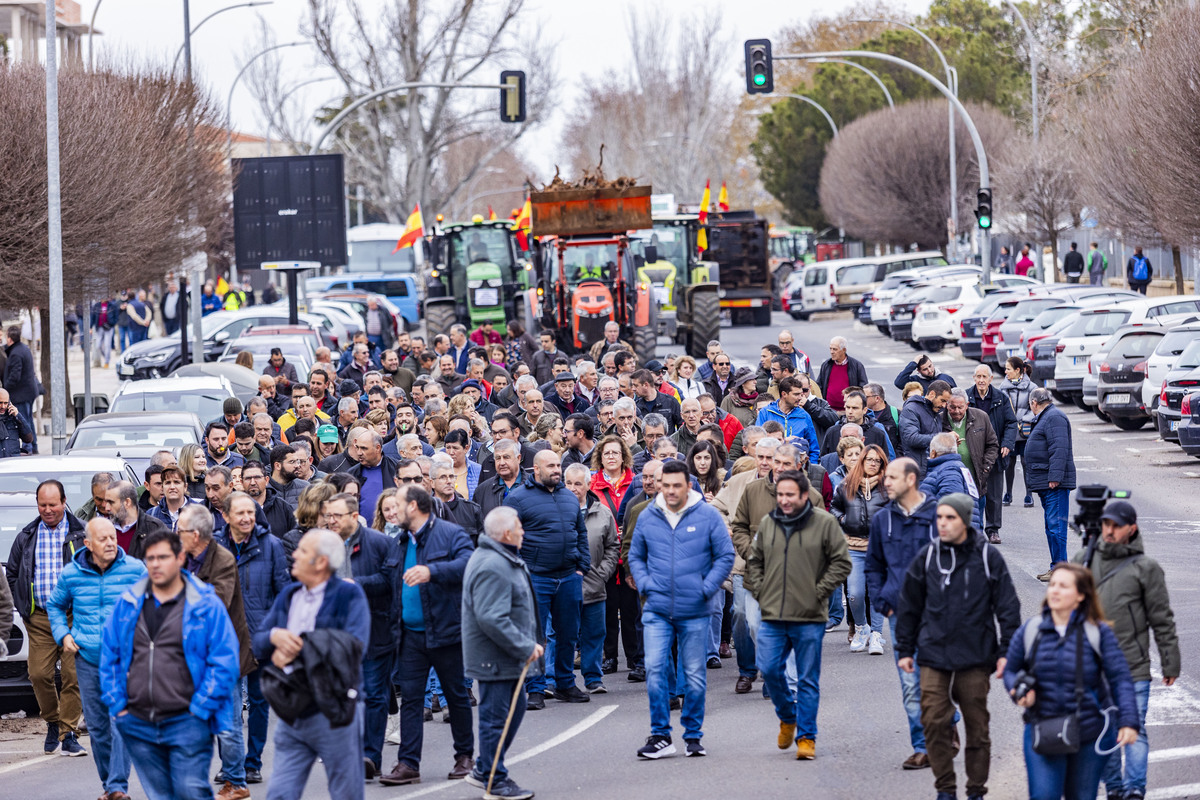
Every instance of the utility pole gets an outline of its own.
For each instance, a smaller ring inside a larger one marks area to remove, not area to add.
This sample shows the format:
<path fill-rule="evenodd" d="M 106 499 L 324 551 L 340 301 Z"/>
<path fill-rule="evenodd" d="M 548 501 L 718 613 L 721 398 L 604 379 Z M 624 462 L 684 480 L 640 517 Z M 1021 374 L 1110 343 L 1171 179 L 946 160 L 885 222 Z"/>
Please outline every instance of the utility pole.
<path fill-rule="evenodd" d="M 197 364 L 204 363 L 204 353 L 202 323 L 202 289 L 207 265 L 206 260 L 200 263 L 194 254 L 189 260 L 185 269 L 194 265 L 196 274 L 190 276 L 191 284 L 190 322 L 192 326 L 192 363 Z M 191 43 L 190 0 L 183 0 L 185 79 L 189 93 L 194 91 L 192 66 L 193 67 Z M 192 106 L 189 102 L 188 121 L 188 151 L 189 163 L 192 159 L 192 148 L 194 141 L 194 116 Z M 196 233 L 194 227 L 190 232 L 193 238 Z M 184 320 L 183 325 L 189 324 Z"/>
<path fill-rule="evenodd" d="M 64 316 L 59 129 L 59 112 L 57 78 L 56 0 L 46 0 L 46 91 L 48 242 L 49 265 L 48 305 L 50 338 L 49 347 L 51 374 L 51 423 L 52 451 L 54 455 L 62 455 L 66 440 L 66 362 Z"/>

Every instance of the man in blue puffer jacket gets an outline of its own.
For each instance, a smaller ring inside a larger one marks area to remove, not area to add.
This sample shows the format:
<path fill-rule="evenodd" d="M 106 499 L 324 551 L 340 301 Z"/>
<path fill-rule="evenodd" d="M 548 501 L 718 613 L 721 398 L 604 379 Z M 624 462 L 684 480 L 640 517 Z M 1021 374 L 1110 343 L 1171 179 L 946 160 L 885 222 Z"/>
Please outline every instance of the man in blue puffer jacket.
<path fill-rule="evenodd" d="M 1026 484 L 1029 490 L 1039 495 L 1043 507 L 1045 529 L 1050 552 L 1050 569 L 1036 577 L 1043 582 L 1048 582 L 1054 565 L 1068 559 L 1066 546 L 1069 511 L 1070 493 L 1076 486 L 1076 472 L 1073 457 L 1072 433 L 1069 420 L 1063 412 L 1055 407 L 1049 389 L 1039 388 L 1030 393 L 1030 408 L 1035 416 L 1032 430 L 1027 440 L 1024 458 Z"/>
<path fill-rule="evenodd" d="M 674 459 L 663 466 L 658 497 L 638 517 L 631 541 L 628 566 L 643 602 L 642 616 L 647 686 L 651 718 L 651 734 L 637 756 L 652 760 L 676 752 L 671 739 L 669 674 L 676 669 L 671 656 L 672 643 L 677 641 L 679 666 L 686 680 L 681 720 L 688 756 L 702 756 L 707 753 L 701 743 L 706 691 L 706 664 L 711 619 L 722 585 L 734 566 L 734 550 L 723 516 L 690 487 L 687 465 Z"/>
<path fill-rule="evenodd" d="M 574 657 L 579 635 L 582 598 L 582 577 L 590 568 L 590 552 L 585 523 L 578 499 L 561 481 L 561 460 L 552 450 L 543 450 L 535 456 L 533 477 L 510 491 L 505 504 L 517 511 L 525 536 L 519 553 L 530 571 L 543 630 L 550 630 L 551 620 L 554 633 L 546 649 L 547 674 L 553 677 L 556 686 L 555 697 L 568 702 L 588 702 L 591 698 L 575 684 Z M 544 709 L 546 676 L 538 675 L 527 679 L 528 710 Z"/>
<path fill-rule="evenodd" d="M 952 433 L 940 433 L 933 437 L 930 447 L 930 455 L 924 480 L 920 484 L 920 491 L 937 500 L 953 493 L 967 494 L 978 502 L 978 489 L 958 450 L 957 437 Z M 983 529 L 982 520 L 977 503 L 971 517 L 970 524 L 977 530 Z"/>
<path fill-rule="evenodd" d="M 142 562 L 126 554 L 118 545 L 115 527 L 107 518 L 97 517 L 89 522 L 85 530 L 84 549 L 79 551 L 61 573 L 47 609 L 55 642 L 66 651 L 76 654 L 75 664 L 84 716 L 98 773 L 106 796 L 128 793 L 130 759 L 119 734 L 111 724 L 109 713 L 101 698 L 100 676 L 101 640 L 102 630 L 123 590 L 145 575 L 146 569 Z"/>

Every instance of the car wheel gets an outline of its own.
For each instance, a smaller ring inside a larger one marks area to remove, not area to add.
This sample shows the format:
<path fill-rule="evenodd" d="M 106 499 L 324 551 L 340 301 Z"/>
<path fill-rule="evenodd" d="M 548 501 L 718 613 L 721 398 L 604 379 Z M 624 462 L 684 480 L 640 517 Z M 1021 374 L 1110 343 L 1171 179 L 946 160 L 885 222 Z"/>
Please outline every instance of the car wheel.
<path fill-rule="evenodd" d="M 1115 426 L 1124 431 L 1133 431 L 1140 430 L 1146 423 L 1148 419 L 1144 417 L 1138 417 L 1134 418 L 1126 417 L 1113 417 L 1111 421 Z"/>
<path fill-rule="evenodd" d="M 1086 412 L 1091 412 L 1091 407 L 1087 405 L 1084 401 L 1082 394 L 1072 395 L 1070 399 L 1073 404 L 1079 409 Z"/>
<path fill-rule="evenodd" d="M 926 352 L 934 353 L 943 351 L 945 344 L 942 340 L 926 340 L 926 341 L 919 343 L 921 348 Z"/>
<path fill-rule="evenodd" d="M 1098 405 L 1093 410 L 1097 418 L 1104 422 L 1112 422 L 1113 420 L 1105 412 L 1104 413 Z"/>
<path fill-rule="evenodd" d="M 1070 398 L 1066 395 L 1060 392 L 1055 390 L 1051 390 L 1051 393 L 1054 400 L 1059 404 L 1065 405 L 1071 403 Z"/>

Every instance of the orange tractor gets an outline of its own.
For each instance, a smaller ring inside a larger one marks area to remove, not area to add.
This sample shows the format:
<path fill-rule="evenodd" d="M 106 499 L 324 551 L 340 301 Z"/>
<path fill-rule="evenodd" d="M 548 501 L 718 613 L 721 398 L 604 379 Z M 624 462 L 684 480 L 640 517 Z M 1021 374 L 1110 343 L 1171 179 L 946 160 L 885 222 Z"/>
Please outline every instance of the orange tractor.
<path fill-rule="evenodd" d="M 559 347 L 569 353 L 586 352 L 594 343 L 603 339 L 606 324 L 613 320 L 621 326 L 620 339 L 631 343 L 641 363 L 654 358 L 657 345 L 657 304 L 651 285 L 637 280 L 635 258 L 629 247 L 627 231 L 651 227 L 649 186 L 625 189 L 605 188 L 535 192 L 531 196 L 533 232 L 538 236 L 538 252 L 534 262 L 542 328 L 555 332 Z"/>

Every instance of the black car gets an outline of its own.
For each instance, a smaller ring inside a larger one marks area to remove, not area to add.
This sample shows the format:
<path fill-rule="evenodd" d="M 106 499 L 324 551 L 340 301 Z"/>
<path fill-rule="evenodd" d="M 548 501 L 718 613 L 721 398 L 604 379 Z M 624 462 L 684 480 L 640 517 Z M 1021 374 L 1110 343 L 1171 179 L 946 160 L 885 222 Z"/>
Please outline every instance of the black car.
<path fill-rule="evenodd" d="M 1187 455 L 1200 458 L 1200 392 L 1193 392 L 1185 396 L 1181 404 L 1181 417 L 1177 430 L 1179 444 Z"/>
<path fill-rule="evenodd" d="M 1165 333 L 1161 328 L 1140 327 L 1117 332 L 1107 345 L 1108 354 L 1098 366 L 1098 409 L 1122 430 L 1138 430 L 1150 420 L 1150 415 L 1142 401 L 1142 388 L 1148 360 Z"/>
<path fill-rule="evenodd" d="M 1057 335 L 1042 339 L 1034 344 L 1032 370 L 1030 377 L 1031 381 L 1039 386 L 1046 386 L 1048 381 L 1053 381 L 1056 365 L 1058 339 Z M 1056 394 L 1056 398 L 1065 403 L 1065 399 Z"/>
<path fill-rule="evenodd" d="M 1177 360 L 1173 369 L 1168 372 L 1158 399 L 1155 416 L 1160 437 L 1165 441 L 1179 441 L 1178 430 L 1182 416 L 1182 404 L 1184 397 L 1200 389 L 1200 340 L 1187 347 Z"/>

